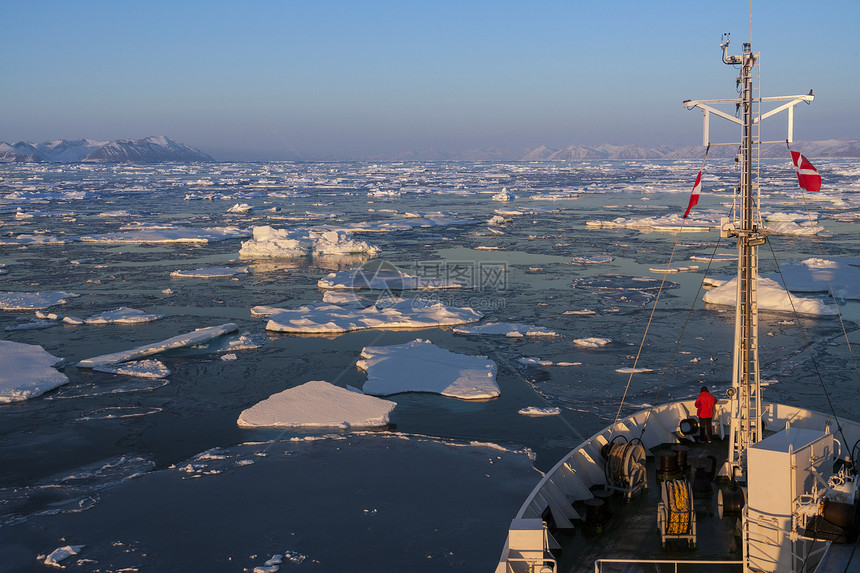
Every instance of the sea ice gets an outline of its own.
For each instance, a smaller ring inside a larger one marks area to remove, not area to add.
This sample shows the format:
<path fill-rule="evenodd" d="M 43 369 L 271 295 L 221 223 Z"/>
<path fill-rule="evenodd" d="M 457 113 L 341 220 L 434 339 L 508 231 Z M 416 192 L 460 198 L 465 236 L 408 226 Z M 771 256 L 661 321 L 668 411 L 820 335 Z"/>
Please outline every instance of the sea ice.
<path fill-rule="evenodd" d="M 268 226 L 253 227 L 253 236 L 251 240 L 242 242 L 239 254 L 241 258 L 249 259 L 268 258 L 290 258 L 327 255 L 344 255 L 360 253 L 374 255 L 379 252 L 377 248 L 363 241 L 353 239 L 351 233 L 341 230 L 330 230 L 320 231 L 311 229 L 299 230 L 278 230 Z"/>
<path fill-rule="evenodd" d="M 472 356 L 454 353 L 439 347 L 426 340 L 418 339 L 404 344 L 377 347 L 369 346 L 362 349 L 361 358 L 355 366 L 367 373 L 368 379 L 363 388 L 364 393 L 384 396 L 405 392 L 430 392 L 462 399 L 485 399 L 499 396 L 500 391 L 495 379 L 497 367 L 494 361 L 482 356 Z"/>
<path fill-rule="evenodd" d="M 99 356 L 83 360 L 78 363 L 78 367 L 89 368 L 133 360 L 169 350 L 203 343 L 215 338 L 238 330 L 238 325 L 231 323 L 227 323 L 222 325 L 202 328 L 191 332 L 173 337 L 162 341 L 128 350 Z"/>
<path fill-rule="evenodd" d="M 573 344 L 578 346 L 585 347 L 595 348 L 608 345 L 613 341 L 609 338 L 593 337 L 587 338 L 579 338 L 573 340 Z"/>
<path fill-rule="evenodd" d="M 94 366 L 92 370 L 109 373 L 125 375 L 146 378 L 160 379 L 169 376 L 170 370 L 160 361 L 153 359 L 145 359 L 145 360 L 125 362 L 116 364 L 109 364 Z"/>
<path fill-rule="evenodd" d="M 302 385 L 279 392 L 243 411 L 238 418 L 237 424 L 241 427 L 337 427 L 341 428 L 386 426 L 389 422 L 389 415 L 397 404 L 394 402 L 354 392 L 334 385 L 325 381 L 310 381 Z"/>
<path fill-rule="evenodd" d="M 517 413 L 526 416 L 537 417 L 559 415 L 560 413 L 560 408 L 556 407 L 544 407 L 544 408 L 533 406 L 521 408 Z"/>
<path fill-rule="evenodd" d="M 212 278 L 229 277 L 234 275 L 248 273 L 248 267 L 212 267 L 186 271 L 178 270 L 169 273 L 172 278 Z"/>
<path fill-rule="evenodd" d="M 55 305 L 66 304 L 68 298 L 77 297 L 78 294 L 63 292 L 0 292 L 0 310 L 31 310 L 44 309 Z"/>
<path fill-rule="evenodd" d="M 130 244 L 145 243 L 205 243 L 230 239 L 249 237 L 249 231 L 234 227 L 190 228 L 168 225 L 156 227 L 152 226 L 128 231 L 84 236 L 80 237 L 81 242 L 114 243 L 126 243 Z"/>
<path fill-rule="evenodd" d="M 700 268 L 698 265 L 670 265 L 663 267 L 649 267 L 649 272 L 660 273 L 672 273 L 689 272 L 697 270 Z"/>
<path fill-rule="evenodd" d="M 836 309 L 817 298 L 808 298 L 791 295 L 777 282 L 769 278 L 759 277 L 757 282 L 758 302 L 759 310 L 790 313 L 795 311 L 800 314 L 809 315 L 833 315 L 837 313 Z M 735 306 L 737 291 L 737 276 L 708 291 L 702 298 L 703 302 L 716 305 L 727 306 Z"/>
<path fill-rule="evenodd" d="M 597 256 L 577 256 L 572 258 L 571 262 L 579 264 L 604 264 L 612 262 L 614 259 L 614 257 L 607 255 L 601 255 Z"/>
<path fill-rule="evenodd" d="M 393 268 L 382 266 L 376 269 L 364 267 L 347 271 L 333 272 L 318 280 L 317 285 L 319 289 L 349 289 L 400 290 L 427 289 L 457 289 L 462 288 L 462 284 L 446 279 L 432 277 L 428 278 L 409 275 Z"/>
<path fill-rule="evenodd" d="M 44 557 L 44 564 L 50 566 L 65 568 L 59 562 L 71 556 L 76 555 L 86 546 L 84 545 L 68 545 L 56 549 L 47 556 L 39 556 L 39 560 Z"/>
<path fill-rule="evenodd" d="M 353 303 L 342 305 L 321 303 L 306 305 L 291 309 L 280 309 L 269 307 L 252 307 L 252 314 L 259 315 L 272 314 L 265 328 L 270 331 L 312 334 L 339 333 L 348 331 L 378 328 L 426 328 L 440 326 L 450 326 L 478 321 L 484 315 L 469 308 L 447 307 L 443 303 L 417 299 L 393 299 L 389 305 L 373 305 L 362 308 L 357 304 Z"/>
<path fill-rule="evenodd" d="M 68 382 L 68 378 L 53 367 L 63 360 L 52 355 L 39 346 L 0 340 L 0 403 L 9 403 L 23 401 L 40 395 Z"/>
<path fill-rule="evenodd" d="M 154 321 L 163 317 L 163 315 L 153 314 L 148 314 L 141 310 L 125 307 L 121 307 L 114 310 L 105 312 L 88 317 L 84 322 L 87 324 L 97 324 L 101 325 L 114 323 L 123 324 L 136 324 Z"/>
<path fill-rule="evenodd" d="M 517 323 L 501 322 L 503 323 L 489 323 L 481 325 L 469 326 L 462 326 L 453 328 L 453 333 L 468 335 L 503 335 L 509 337 L 534 336 L 557 336 L 557 333 L 543 327 Z"/>

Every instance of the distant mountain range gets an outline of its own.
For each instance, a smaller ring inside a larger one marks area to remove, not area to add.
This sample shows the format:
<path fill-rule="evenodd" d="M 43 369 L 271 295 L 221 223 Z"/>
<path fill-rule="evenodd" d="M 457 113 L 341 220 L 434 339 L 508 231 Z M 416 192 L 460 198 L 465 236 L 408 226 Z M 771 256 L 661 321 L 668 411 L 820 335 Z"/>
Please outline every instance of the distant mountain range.
<path fill-rule="evenodd" d="M 38 144 L 27 142 L 19 142 L 12 144 L 0 142 L 0 162 L 138 162 L 142 163 L 159 162 L 186 162 L 215 161 L 208 154 L 179 142 L 160 136 L 134 140 L 123 139 L 110 141 L 98 141 L 86 139 L 68 141 L 61 139 Z"/>
<path fill-rule="evenodd" d="M 634 145 L 619 146 L 607 144 L 603 144 L 595 147 L 590 146 L 574 145 L 561 149 L 555 149 L 545 146 L 538 147 L 524 155 L 521 159 L 525 161 L 600 160 L 653 159 L 700 159 L 704 156 L 705 146 L 692 146 L 677 148 L 667 146 L 645 147 Z M 797 141 L 792 144 L 792 149 L 803 153 L 811 158 L 860 158 L 860 140 L 828 140 L 824 141 Z M 787 146 L 783 143 L 761 145 L 761 158 L 789 158 Z M 730 158 L 737 154 L 738 148 L 734 146 L 714 146 L 709 151 L 709 157 Z"/>
<path fill-rule="evenodd" d="M 131 162 L 145 163 L 166 162 L 210 162 L 215 160 L 206 153 L 166 137 L 160 136 L 134 140 L 99 141 L 86 139 L 68 141 L 61 139 L 38 144 L 27 142 L 8 143 L 0 142 L 0 163 L 27 162 Z M 602 144 L 596 146 L 574 145 L 559 149 L 543 146 L 530 150 L 513 151 L 498 149 L 476 149 L 458 152 L 429 149 L 418 151 L 405 151 L 355 159 L 381 161 L 470 161 L 568 161 L 666 159 L 673 160 L 700 159 L 704 156 L 705 146 L 676 147 Z M 860 158 L 860 139 L 847 140 L 799 141 L 792 144 L 792 149 L 802 152 L 810 158 Z M 762 158 L 789 158 L 788 150 L 784 143 L 762 145 Z M 733 158 L 737 152 L 737 146 L 715 146 L 710 149 L 709 158 Z M 336 160 L 336 157 L 328 157 L 321 160 Z"/>

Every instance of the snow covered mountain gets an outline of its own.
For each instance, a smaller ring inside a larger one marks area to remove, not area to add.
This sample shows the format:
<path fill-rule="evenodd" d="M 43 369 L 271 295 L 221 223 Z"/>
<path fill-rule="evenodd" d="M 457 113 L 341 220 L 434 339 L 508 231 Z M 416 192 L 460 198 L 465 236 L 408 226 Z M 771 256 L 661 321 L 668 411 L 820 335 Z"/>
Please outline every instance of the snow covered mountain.
<path fill-rule="evenodd" d="M 176 161 L 180 162 L 215 161 L 207 154 L 179 142 L 160 136 L 134 140 L 100 141 L 85 139 L 71 141 L 62 139 L 38 144 L 27 142 L 19 142 L 12 144 L 0 142 L 0 162 L 155 162 Z"/>
<path fill-rule="evenodd" d="M 544 145 L 532 150 L 521 158 L 525 161 L 586 160 L 629 159 L 702 159 L 705 150 L 704 146 L 693 146 L 678 148 L 672 148 L 667 146 L 643 147 L 636 145 L 619 146 L 607 144 L 596 146 L 573 145 L 563 149 L 554 149 Z M 827 140 L 823 141 L 797 141 L 792 144 L 792 149 L 799 151 L 811 158 L 838 157 L 843 158 L 860 157 L 860 140 Z M 761 154 L 762 158 L 789 158 L 788 149 L 784 143 L 762 145 Z M 730 146 L 711 147 L 709 157 L 734 158 L 738 148 Z"/>

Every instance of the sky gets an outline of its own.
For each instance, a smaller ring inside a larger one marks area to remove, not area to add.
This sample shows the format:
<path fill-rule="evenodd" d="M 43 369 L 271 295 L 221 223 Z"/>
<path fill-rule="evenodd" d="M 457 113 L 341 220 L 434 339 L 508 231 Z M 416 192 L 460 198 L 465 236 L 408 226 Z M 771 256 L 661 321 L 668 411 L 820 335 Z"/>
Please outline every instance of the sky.
<path fill-rule="evenodd" d="M 761 56 L 761 95 L 817 94 L 812 106 L 800 106 L 794 116 L 796 140 L 860 139 L 860 3 L 856 0 L 776 1 L 726 0 L 718 3 L 684 0 L 519 1 L 437 0 L 430 2 L 358 0 L 205 1 L 88 2 L 0 0 L 3 41 L 0 75 L 0 142 L 41 142 L 56 139 L 136 139 L 160 134 L 200 149 L 220 160 L 358 159 L 434 151 L 453 154 L 476 150 L 525 151 L 543 145 L 558 148 L 576 144 L 694 145 L 701 143 L 701 112 L 684 110 L 683 99 L 735 98 L 736 69 L 721 63 L 720 35 L 731 32 L 730 54 L 738 54 L 747 40 Z M 784 115 L 765 122 L 765 136 L 785 137 Z"/>

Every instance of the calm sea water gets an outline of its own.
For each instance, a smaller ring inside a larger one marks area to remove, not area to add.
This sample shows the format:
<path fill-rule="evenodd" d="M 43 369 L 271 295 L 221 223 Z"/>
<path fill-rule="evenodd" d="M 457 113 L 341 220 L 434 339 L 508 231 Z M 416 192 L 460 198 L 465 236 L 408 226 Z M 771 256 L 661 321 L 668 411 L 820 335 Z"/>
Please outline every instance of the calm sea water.
<path fill-rule="evenodd" d="M 83 317 L 125 306 L 165 315 L 163 319 L 142 325 L 56 326 L 41 330 L 3 330 L 3 339 L 39 345 L 66 361 L 67 385 L 25 402 L 0 407 L 0 570 L 40 570 L 37 557 L 63 545 L 86 545 L 78 555 L 63 562 L 70 570 L 251 571 L 276 554 L 286 555 L 280 570 L 409 570 L 490 570 L 501 550 L 509 520 L 537 479 L 561 454 L 614 419 L 629 375 L 615 370 L 632 366 L 650 317 L 652 323 L 636 367 L 652 370 L 633 377 L 622 414 L 647 404 L 693 395 L 701 380 L 720 393 L 730 383 L 732 312 L 702 306 L 699 285 L 708 264 L 689 259 L 713 253 L 719 233 L 676 233 L 587 228 L 585 222 L 682 214 L 698 163 L 640 161 L 575 163 L 308 163 L 173 165 L 0 165 L 0 279 L 3 291 L 65 291 L 81 295 L 44 312 Z M 80 242 L 77 237 L 121 231 L 129 226 L 169 224 L 192 228 L 270 225 L 276 228 L 375 223 L 439 210 L 458 222 L 404 231 L 357 234 L 382 250 L 379 258 L 407 272 L 463 280 L 467 289 L 426 294 L 451 305 L 475 307 L 489 320 L 522 322 L 551 328 L 561 336 L 535 339 L 454 335 L 450 329 L 374 330 L 327 337 L 272 334 L 248 310 L 255 305 L 295 306 L 323 298 L 315 282 L 326 273 L 367 263 L 363 257 L 241 261 L 239 238 L 206 243 L 130 244 Z M 354 366 L 363 346 L 404 343 L 420 337 L 455 352 L 488 356 L 499 364 L 499 399 L 471 402 L 418 393 L 396 395 L 391 429 L 378 432 L 247 430 L 235 426 L 239 412 L 275 393 L 314 379 L 361 387 L 365 375 Z M 853 416 L 857 382 L 839 320 L 762 313 L 762 378 L 773 380 L 764 397 Z M 812 213 L 827 230 L 818 237 L 776 236 L 769 242 L 778 261 L 860 256 L 856 214 L 860 196 L 860 162 L 819 161 L 826 188 L 820 195 L 799 196 L 789 162 L 771 162 L 762 168 L 766 211 Z M 232 321 L 262 343 L 226 361 L 207 344 L 160 355 L 172 374 L 156 381 L 77 369 L 76 361 Z M 727 213 L 737 176 L 732 164 L 710 164 L 699 213 Z M 172 270 L 248 265 L 250 272 L 230 278 L 171 279 Z M 671 274 L 652 318 L 653 284 L 671 255 L 675 264 L 699 264 L 698 271 Z M 849 299 L 839 306 L 853 343 L 860 306 Z M 558 406 L 562 415 L 533 419 L 516 413 L 525 406 Z M 0 328 L 10 328 L 35 318 L 33 312 L 0 313 Z M 601 348 L 581 348 L 572 340 L 602 336 L 613 341 Z M 22 235 L 55 236 L 57 244 L 14 243 Z M 581 365 L 526 367 L 522 357 Z M 775 271 L 774 257 L 766 246 L 761 253 L 762 273 Z M 708 275 L 732 275 L 734 263 L 713 263 Z M 492 200 L 504 188 L 518 197 L 511 202 Z M 487 226 L 499 209 L 508 222 Z M 244 213 L 227 212 L 236 203 L 253 207 Z M 717 250 L 733 251 L 723 240 Z"/>

